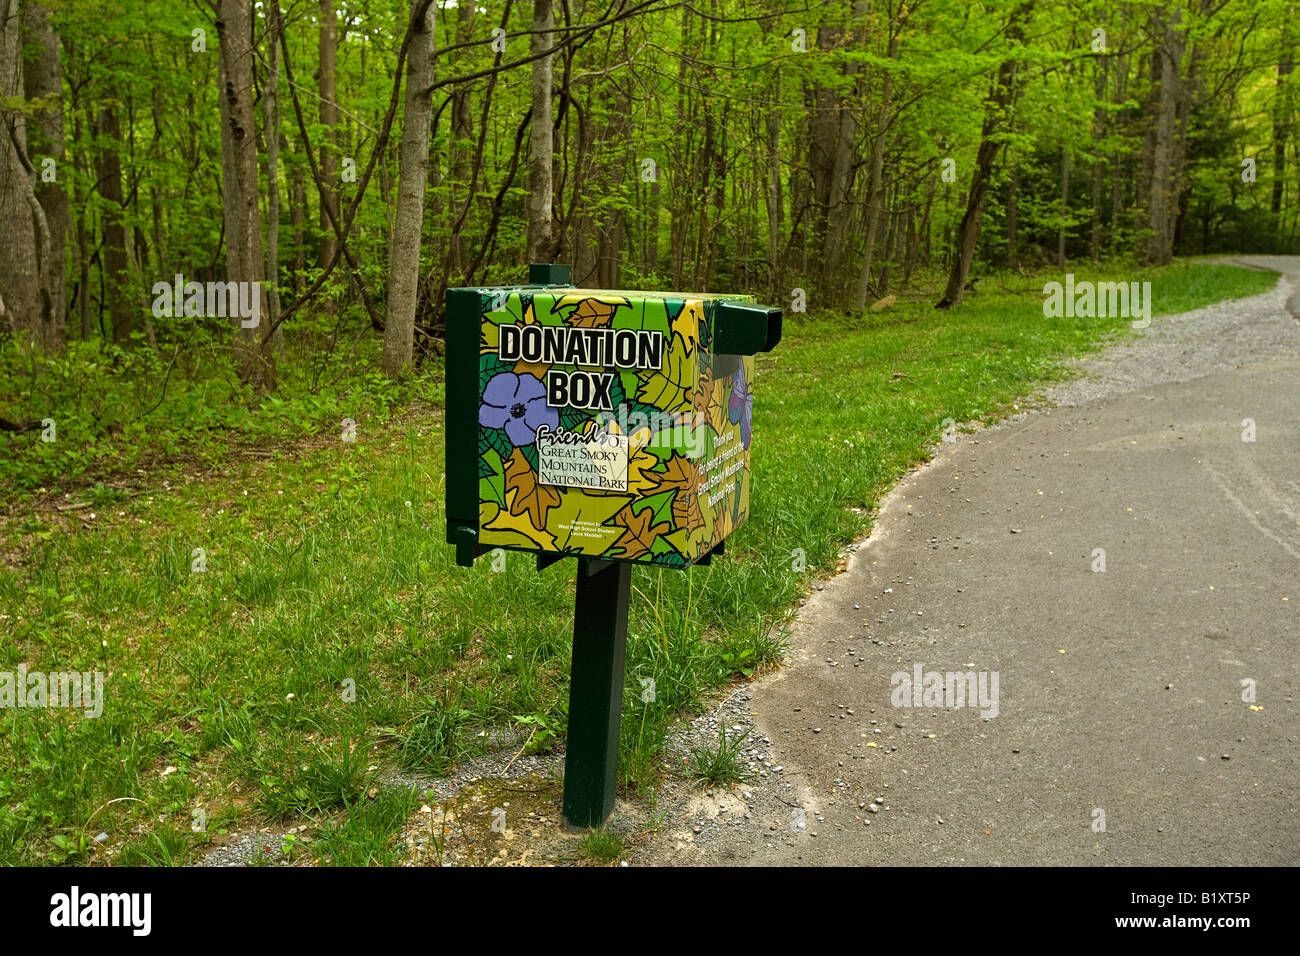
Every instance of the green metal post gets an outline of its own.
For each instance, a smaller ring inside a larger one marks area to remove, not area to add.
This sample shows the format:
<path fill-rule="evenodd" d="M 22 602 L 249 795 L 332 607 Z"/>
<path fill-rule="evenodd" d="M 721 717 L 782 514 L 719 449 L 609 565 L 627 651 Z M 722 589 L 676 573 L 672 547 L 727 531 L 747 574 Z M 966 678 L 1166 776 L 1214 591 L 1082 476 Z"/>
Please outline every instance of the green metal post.
<path fill-rule="evenodd" d="M 610 815 L 614 807 L 631 572 L 630 564 L 583 559 L 578 561 L 563 804 L 563 820 L 573 828 L 599 827 Z"/>

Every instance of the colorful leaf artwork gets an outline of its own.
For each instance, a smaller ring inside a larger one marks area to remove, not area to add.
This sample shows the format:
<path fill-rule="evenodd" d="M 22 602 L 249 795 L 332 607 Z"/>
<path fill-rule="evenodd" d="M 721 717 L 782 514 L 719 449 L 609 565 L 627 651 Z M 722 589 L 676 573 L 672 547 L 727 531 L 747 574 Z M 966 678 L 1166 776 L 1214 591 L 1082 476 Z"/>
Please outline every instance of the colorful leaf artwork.
<path fill-rule="evenodd" d="M 703 557 L 747 517 L 749 504 L 749 440 L 753 360 L 743 357 L 722 376 L 709 350 L 713 297 L 540 290 L 510 293 L 495 311 L 485 293 L 479 346 L 478 543 L 485 546 L 685 567 Z M 521 340 L 521 333 L 504 334 L 502 328 L 541 326 L 544 339 L 583 334 L 583 356 L 600 355 L 618 364 L 579 366 L 549 361 L 564 352 L 553 348 L 546 361 L 523 361 L 525 351 L 502 344 Z M 573 389 L 553 391 L 549 382 L 554 377 L 604 376 L 597 401 L 562 404 Z M 609 344 L 622 333 L 626 352 L 611 357 Z"/>

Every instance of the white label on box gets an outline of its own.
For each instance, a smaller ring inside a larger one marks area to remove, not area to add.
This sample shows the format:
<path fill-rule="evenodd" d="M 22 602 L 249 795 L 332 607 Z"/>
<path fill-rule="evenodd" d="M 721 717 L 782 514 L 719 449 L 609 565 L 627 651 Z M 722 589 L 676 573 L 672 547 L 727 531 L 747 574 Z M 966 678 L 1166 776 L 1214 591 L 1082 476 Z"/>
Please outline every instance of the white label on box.
<path fill-rule="evenodd" d="M 554 433 L 545 425 L 537 431 L 536 443 L 538 454 L 539 483 L 550 485 L 612 491 L 627 491 L 628 465 L 628 437 L 595 430 L 586 436 L 560 427 Z"/>

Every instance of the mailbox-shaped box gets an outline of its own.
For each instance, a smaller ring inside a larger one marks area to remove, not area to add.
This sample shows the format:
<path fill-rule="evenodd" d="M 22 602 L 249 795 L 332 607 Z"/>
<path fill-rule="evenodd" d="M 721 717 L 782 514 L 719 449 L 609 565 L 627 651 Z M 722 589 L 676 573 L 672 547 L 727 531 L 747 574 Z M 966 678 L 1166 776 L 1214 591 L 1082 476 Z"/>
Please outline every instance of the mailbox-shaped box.
<path fill-rule="evenodd" d="M 706 557 L 749 516 L 754 353 L 773 347 L 780 337 L 781 311 L 756 306 L 751 296 L 588 290 L 561 285 L 540 284 L 506 289 L 452 289 L 447 296 L 446 454 L 448 542 L 456 545 L 459 564 L 496 547 L 554 557 L 569 556 L 685 567 Z"/>

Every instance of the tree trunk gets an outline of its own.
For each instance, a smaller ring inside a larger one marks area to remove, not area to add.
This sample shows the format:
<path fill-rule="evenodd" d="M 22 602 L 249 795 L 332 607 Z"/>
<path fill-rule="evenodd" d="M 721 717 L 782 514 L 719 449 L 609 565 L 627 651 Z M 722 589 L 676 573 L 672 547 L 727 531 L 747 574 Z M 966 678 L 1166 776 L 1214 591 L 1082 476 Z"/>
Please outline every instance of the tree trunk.
<path fill-rule="evenodd" d="M 62 347 L 65 334 L 66 310 L 66 239 L 70 224 L 68 199 L 58 178 L 63 172 L 65 150 L 59 38 L 51 26 L 49 9 L 32 2 L 24 10 L 24 23 L 30 55 L 24 64 L 25 95 L 28 100 L 43 100 L 43 106 L 32 116 L 36 136 L 27 138 L 28 156 L 36 177 L 35 195 L 44 214 L 48 235 L 48 261 L 40 264 L 39 276 L 44 287 L 43 298 L 48 296 L 48 313 L 43 316 L 39 332 L 44 348 L 53 351 Z M 53 159 L 52 179 L 43 168 L 43 158 Z"/>
<path fill-rule="evenodd" d="M 267 176 L 268 180 L 266 260 L 265 272 L 267 279 L 267 326 L 275 329 L 270 342 L 271 349 L 278 355 L 283 354 L 283 332 L 278 323 L 280 313 L 279 276 L 279 247 L 278 238 L 280 223 L 279 186 L 279 171 L 280 119 L 278 95 L 278 81 L 280 69 L 279 37 L 282 27 L 279 0 L 269 0 L 265 5 L 267 13 L 267 43 L 269 50 L 269 65 L 263 95 L 264 119 L 264 133 L 267 150 Z"/>
<path fill-rule="evenodd" d="M 898 188 L 894 183 L 888 183 L 885 190 L 886 196 L 884 207 L 887 220 L 889 224 L 886 231 L 883 260 L 881 265 L 880 284 L 880 293 L 882 297 L 889 295 L 891 265 L 898 236 L 900 221 L 899 214 L 889 212 L 891 206 L 896 205 Z"/>
<path fill-rule="evenodd" d="M 604 163 L 601 177 L 604 195 L 623 198 L 625 194 L 627 165 L 621 147 L 629 135 L 631 105 L 622 92 L 615 88 L 609 111 L 609 122 L 602 136 Z M 596 231 L 598 239 L 596 280 L 601 288 L 616 289 L 620 286 L 621 257 L 626 231 L 624 212 L 621 203 L 602 212 Z"/>
<path fill-rule="evenodd" d="M 337 188 L 337 134 L 338 114 L 336 86 L 337 23 L 333 0 L 320 0 L 319 9 L 319 121 L 326 129 L 320 148 L 321 201 L 334 213 L 334 221 L 340 220 Z M 318 264 L 324 269 L 332 260 L 337 249 L 335 232 L 327 208 L 322 208 L 320 218 L 321 238 Z"/>
<path fill-rule="evenodd" d="M 769 98 L 769 107 L 765 116 L 765 133 L 767 185 L 766 191 L 768 222 L 769 295 L 775 297 L 781 276 L 780 248 L 783 214 L 782 180 L 780 164 L 780 138 L 781 116 L 778 106 L 781 93 L 781 78 L 779 69 L 774 72 Z"/>
<path fill-rule="evenodd" d="M 78 313 L 81 339 L 86 342 L 90 337 L 90 240 L 85 221 L 85 213 L 81 212 L 77 217 L 75 230 L 78 253 Z M 85 200 L 85 191 L 74 183 L 74 199 Z M 86 208 L 79 205 L 80 210 Z"/>
<path fill-rule="evenodd" d="M 833 88 L 818 86 L 812 92 L 812 112 L 808 145 L 809 167 L 812 183 L 812 189 L 809 230 L 812 247 L 820 252 L 825 248 L 835 163 L 837 134 L 841 122 L 837 107 L 838 95 Z M 822 24 L 817 31 L 817 49 L 825 54 L 842 44 L 844 33 L 842 27 Z"/>
<path fill-rule="evenodd" d="M 672 287 L 681 289 L 685 280 L 686 256 L 692 216 L 696 204 L 693 192 L 695 179 L 694 172 L 698 151 L 695 145 L 696 135 L 703 125 L 697 114 L 699 98 L 691 94 L 695 88 L 689 83 L 690 71 L 687 57 L 677 57 L 677 93 L 680 103 L 684 104 L 679 113 L 679 136 L 675 145 L 681 146 L 671 164 L 671 206 L 669 236 L 669 251 Z M 681 16 L 681 50 L 691 50 L 698 42 L 693 38 L 695 15 L 690 5 L 683 5 Z"/>
<path fill-rule="evenodd" d="M 472 155 L 472 121 L 469 85 L 459 84 L 454 88 L 451 98 L 451 142 L 449 162 L 450 188 L 448 210 L 448 273 L 460 274 L 467 268 L 469 261 L 468 243 L 465 236 L 454 227 L 467 200 L 470 179 L 469 168 Z M 475 3 L 462 3 L 457 8 L 456 44 L 464 43 L 472 39 L 475 14 Z"/>
<path fill-rule="evenodd" d="M 1006 126 L 1005 115 L 1014 97 L 1014 83 L 1017 62 L 1014 49 L 1002 63 L 986 106 L 981 138 L 965 210 L 959 227 L 955 253 L 945 293 L 936 308 L 946 308 L 961 304 L 971 264 L 978 241 L 981 221 L 994 160 L 1001 144 L 996 137 Z M 1009 20 L 1005 35 L 1015 46 L 1023 41 L 1025 23 L 1033 7 L 1033 0 L 1016 7 Z"/>
<path fill-rule="evenodd" d="M 98 174 L 101 195 L 106 203 L 103 219 L 103 238 L 101 250 L 101 269 L 104 275 L 106 303 L 111 324 L 113 341 L 118 344 L 127 343 L 134 328 L 133 311 L 126 289 L 129 279 L 129 265 L 126 247 L 126 231 L 122 221 L 124 198 L 120 160 L 121 134 L 116 106 L 111 104 L 100 111 L 98 133 L 112 142 L 99 155 Z M 116 93 L 109 91 L 109 98 L 114 97 Z"/>
<path fill-rule="evenodd" d="M 1169 193 L 1170 205 L 1167 214 L 1168 252 L 1170 259 L 1179 245 L 1183 219 L 1187 205 L 1187 197 L 1185 187 L 1185 175 L 1191 116 L 1200 70 L 1206 55 L 1206 46 L 1193 43 L 1185 82 L 1180 81 L 1178 101 L 1175 113 L 1175 136 L 1172 156 Z"/>
<path fill-rule="evenodd" d="M 569 237 L 569 247 L 573 281 L 580 285 L 591 282 L 598 265 L 591 239 L 594 229 L 594 222 L 586 200 L 587 183 L 594 177 L 593 162 L 589 159 L 593 154 L 596 141 L 595 124 L 591 117 L 589 99 L 579 111 L 581 119 L 578 126 L 577 160 L 575 164 L 574 183 L 570 204 L 572 225 Z"/>
<path fill-rule="evenodd" d="M 808 247 L 809 219 L 813 215 L 812 204 L 813 185 L 809 169 L 800 163 L 790 173 L 790 217 L 791 223 L 788 243 L 790 252 L 795 258 L 798 275 L 806 277 L 808 269 Z M 808 127 L 800 123 L 800 142 L 807 135 Z"/>
<path fill-rule="evenodd" d="M 1111 163 L 1111 210 L 1108 251 L 1112 256 L 1118 253 L 1129 216 L 1120 214 L 1124 210 L 1123 193 L 1133 175 L 1128 171 L 1132 166 L 1123 150 L 1115 153 Z M 1115 83 L 1111 103 L 1125 103 L 1128 95 L 1129 56 L 1121 47 L 1115 56 Z M 1121 33 L 1128 32 L 1130 25 L 1131 15 L 1127 4 L 1121 7 Z"/>
<path fill-rule="evenodd" d="M 89 209 L 88 196 L 91 191 L 89 170 L 84 152 L 74 157 L 71 163 L 76 174 L 72 184 L 73 195 L 71 208 L 76 211 L 74 233 L 77 252 L 78 279 L 74 295 L 77 306 L 81 341 L 87 341 L 90 336 L 89 306 L 90 302 L 90 240 L 86 224 Z M 81 140 L 83 111 L 74 85 L 71 90 L 71 106 L 73 118 L 73 141 Z M 4 0 L 0 0 L 0 10 L 4 5 Z M 72 55 L 71 45 L 68 54 Z"/>
<path fill-rule="evenodd" d="M 838 273 L 842 262 L 847 225 L 851 218 L 849 206 L 853 175 L 853 162 L 858 129 L 858 121 L 853 107 L 844 106 L 839 111 L 827 211 L 826 233 L 823 248 L 823 280 L 829 287 L 844 288 Z M 846 73 L 856 73 L 856 64 L 846 67 Z"/>
<path fill-rule="evenodd" d="M 904 284 L 909 283 L 918 261 L 923 238 L 929 237 L 929 218 L 933 203 L 933 198 L 935 186 L 933 176 L 931 182 L 924 209 L 919 226 L 914 226 L 915 208 L 909 220 L 909 241 L 904 264 Z"/>
<path fill-rule="evenodd" d="M 166 276 L 170 274 L 169 269 L 170 262 L 167 252 L 165 222 L 162 199 L 157 184 L 151 184 L 150 189 L 150 198 L 155 260 L 159 276 Z M 161 133 L 163 129 L 163 112 L 161 91 L 158 85 L 152 90 L 152 117 L 155 133 L 151 154 L 155 162 L 161 162 L 163 157 L 161 141 Z"/>
<path fill-rule="evenodd" d="M 529 263 L 547 263 L 553 259 L 552 236 L 554 129 L 552 110 L 552 71 L 553 57 L 549 55 L 533 61 L 529 156 L 529 194 L 527 204 L 527 254 Z M 534 0 L 533 9 L 531 50 L 534 55 L 551 50 L 554 21 L 552 0 Z"/>
<path fill-rule="evenodd" d="M 258 164 L 253 103 L 251 6 L 244 0 L 221 0 L 217 26 L 219 37 L 219 96 L 222 124 L 222 185 L 226 248 L 226 281 L 250 284 L 260 314 L 258 324 L 246 328 L 237 308 L 231 320 L 242 380 L 260 393 L 275 389 L 274 357 L 262 341 L 267 324 L 263 281 L 264 265 L 258 190 Z"/>
<path fill-rule="evenodd" d="M 1058 229 L 1058 266 L 1064 268 L 1066 264 L 1069 208 L 1071 157 L 1069 146 L 1063 144 L 1061 166 L 1061 219 Z"/>
<path fill-rule="evenodd" d="M 1283 49 L 1277 65 L 1277 84 L 1272 121 L 1273 150 L 1274 154 L 1272 190 L 1270 209 L 1275 217 L 1281 214 L 1286 174 L 1286 149 L 1290 133 L 1290 125 L 1292 116 L 1289 78 L 1293 72 L 1294 66 L 1293 50 L 1290 39 L 1291 32 L 1289 19 L 1283 27 Z"/>
<path fill-rule="evenodd" d="M 826 233 L 823 248 L 823 282 L 831 289 L 847 291 L 847 283 L 840 281 L 839 271 L 842 263 L 847 227 L 851 219 L 849 205 L 852 188 L 855 150 L 859 126 L 856 101 L 860 98 L 862 80 L 854 78 L 848 102 L 838 105 L 833 153 L 828 196 Z M 845 64 L 843 72 L 846 77 L 857 77 L 861 67 L 857 62 L 852 61 Z M 855 19 L 866 13 L 866 4 L 860 0 L 853 5 Z M 856 29 L 849 32 L 850 42 L 856 41 L 860 34 Z"/>
<path fill-rule="evenodd" d="M 414 329 L 418 301 L 419 263 L 432 114 L 432 96 L 422 92 L 432 85 L 434 77 L 435 13 L 432 0 L 412 0 L 412 26 L 408 57 L 396 219 L 389 247 L 389 277 L 382 359 L 383 370 L 390 376 L 397 376 L 412 365 Z"/>
<path fill-rule="evenodd" d="M 1179 94 L 1179 66 L 1182 57 L 1183 41 L 1181 32 L 1177 28 L 1181 21 L 1181 10 L 1155 11 L 1151 17 L 1152 34 L 1157 40 L 1152 56 L 1152 91 L 1149 104 L 1150 122 L 1144 150 L 1145 224 L 1148 234 L 1140 252 L 1140 259 L 1147 264 L 1166 264 L 1170 261 L 1172 248 L 1170 222 L 1175 126 Z"/>
<path fill-rule="evenodd" d="M 660 204 L 660 186 L 657 170 L 653 181 L 649 184 L 648 213 L 644 246 L 645 250 L 643 270 L 647 275 L 659 273 L 659 240 Z"/>
<path fill-rule="evenodd" d="M 929 269 L 933 262 L 933 226 L 931 216 L 932 212 L 935 186 L 933 184 L 928 196 L 920 232 L 923 242 L 924 251 L 922 259 L 925 268 Z M 945 208 L 947 203 L 945 190 Z"/>
<path fill-rule="evenodd" d="M 1096 66 L 1095 87 L 1094 92 L 1096 100 L 1092 126 L 1093 158 L 1091 164 L 1091 191 L 1090 258 L 1094 265 L 1099 264 L 1101 255 L 1103 194 L 1104 187 L 1102 149 L 1107 123 L 1104 108 L 1108 87 L 1107 77 L 1109 61 L 1104 55 Z"/>
<path fill-rule="evenodd" d="M 1009 146 L 1004 159 L 1009 166 L 1008 181 L 1008 194 L 1006 214 L 1007 244 L 1007 257 L 1009 269 L 1019 269 L 1018 252 L 1018 236 L 1019 166 Z"/>
<path fill-rule="evenodd" d="M 294 235 L 294 272 L 292 282 L 295 296 L 300 296 L 306 287 L 304 275 L 306 268 L 306 233 L 307 203 L 305 181 L 304 160 L 299 156 L 293 164 L 290 203 L 290 211 L 291 223 Z"/>
<path fill-rule="evenodd" d="M 881 106 L 872 142 L 870 159 L 871 165 L 867 196 L 865 248 L 856 286 L 855 305 L 857 310 L 862 312 L 866 308 L 874 257 L 874 251 L 884 204 L 883 199 L 884 155 L 887 132 L 892 122 L 892 73 L 886 70 L 882 77 Z M 898 39 L 892 28 L 887 53 L 891 59 L 897 55 Z"/>
<path fill-rule="evenodd" d="M 21 107 L 24 97 L 22 72 L 18 69 L 22 44 L 19 0 L 0 0 L 0 117 L 0 223 L 4 224 L 4 241 L 0 242 L 0 329 L 25 335 L 31 342 L 42 342 L 43 315 L 49 311 L 43 307 L 39 275 L 38 230 L 31 208 L 40 209 L 33 187 L 34 171 L 27 159 L 25 116 Z"/>
<path fill-rule="evenodd" d="M 707 198 L 709 194 L 714 168 L 715 132 L 715 122 L 711 104 L 705 102 L 704 141 L 700 165 L 702 176 L 698 194 L 698 202 L 692 204 L 697 208 L 699 216 L 699 226 L 696 238 L 694 279 L 692 285 L 693 290 L 702 292 L 707 290 L 707 277 L 705 273 L 706 251 L 711 229 L 710 208 Z"/>
<path fill-rule="evenodd" d="M 715 141 L 713 152 L 713 162 L 712 179 L 713 184 L 711 225 L 707 242 L 704 247 L 706 256 L 703 268 L 704 282 L 698 287 L 701 292 L 713 290 L 716 286 L 716 267 L 722 252 L 721 246 L 722 226 L 724 221 L 728 172 L 724 147 L 721 142 Z M 724 101 L 720 126 L 723 130 L 731 128 L 730 121 L 731 103 Z"/>

